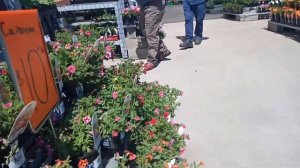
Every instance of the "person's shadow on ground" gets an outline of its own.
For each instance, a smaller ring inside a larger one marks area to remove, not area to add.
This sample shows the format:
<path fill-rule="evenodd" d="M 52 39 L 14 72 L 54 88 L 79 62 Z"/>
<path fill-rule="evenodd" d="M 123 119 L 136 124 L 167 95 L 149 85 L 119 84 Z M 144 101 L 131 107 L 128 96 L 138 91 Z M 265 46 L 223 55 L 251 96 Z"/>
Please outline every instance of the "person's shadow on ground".
<path fill-rule="evenodd" d="M 184 42 L 185 38 L 185 36 L 176 36 L 177 39 L 181 40 L 181 42 Z M 208 37 L 203 37 L 202 40 L 208 40 L 210 38 Z M 195 37 L 194 36 L 194 38 L 195 38 Z"/>

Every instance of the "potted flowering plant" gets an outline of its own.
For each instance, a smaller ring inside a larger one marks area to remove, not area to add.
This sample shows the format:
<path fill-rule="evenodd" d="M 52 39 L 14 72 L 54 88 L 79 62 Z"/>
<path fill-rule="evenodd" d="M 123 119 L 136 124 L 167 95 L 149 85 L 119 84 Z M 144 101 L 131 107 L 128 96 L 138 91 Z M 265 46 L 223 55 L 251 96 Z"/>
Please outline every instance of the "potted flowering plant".
<path fill-rule="evenodd" d="M 297 10 L 296 13 L 296 26 L 300 27 L 300 10 Z"/>
<path fill-rule="evenodd" d="M 22 102 L 19 99 L 15 90 L 10 74 L 9 74 L 7 65 L 4 63 L 0 63 L 0 118 L 1 122 L 0 127 L 0 156 L 4 156 L 3 157 L 0 158 L 0 163 L 4 163 L 5 162 L 4 157 L 9 155 L 10 149 L 10 148 L 7 143 L 7 138 L 8 136 L 15 119 L 23 106 Z"/>
<path fill-rule="evenodd" d="M 138 7 L 134 7 L 132 8 L 125 8 L 123 11 L 123 20 L 125 25 L 135 25 L 135 20 L 136 22 L 138 20 L 138 16 L 140 12 L 140 8 Z"/>

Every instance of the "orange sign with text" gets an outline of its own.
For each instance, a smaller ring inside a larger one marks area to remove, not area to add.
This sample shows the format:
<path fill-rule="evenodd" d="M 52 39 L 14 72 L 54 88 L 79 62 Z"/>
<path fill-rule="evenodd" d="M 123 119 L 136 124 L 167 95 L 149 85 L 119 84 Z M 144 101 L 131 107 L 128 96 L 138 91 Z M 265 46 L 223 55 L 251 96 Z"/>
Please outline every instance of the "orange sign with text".
<path fill-rule="evenodd" d="M 30 125 L 33 131 L 36 132 L 58 103 L 59 95 L 55 83 L 45 43 L 37 10 L 21 10 L 17 11 L 0 11 L 0 25 L 4 50 L 9 64 L 11 67 L 18 86 L 20 94 L 24 103 L 27 104 L 33 101 L 37 101 L 37 105 L 30 119 Z"/>

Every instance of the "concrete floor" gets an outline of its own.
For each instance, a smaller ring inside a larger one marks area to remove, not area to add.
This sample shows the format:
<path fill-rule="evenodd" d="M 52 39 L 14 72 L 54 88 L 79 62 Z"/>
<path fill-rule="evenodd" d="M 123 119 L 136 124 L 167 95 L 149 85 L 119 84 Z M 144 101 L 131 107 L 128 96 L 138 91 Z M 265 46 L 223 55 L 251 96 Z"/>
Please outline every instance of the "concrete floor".
<path fill-rule="evenodd" d="M 296 41 L 279 34 L 267 31 L 267 21 L 239 22 L 218 19 L 216 20 L 205 20 L 204 35 L 210 39 L 204 41 L 201 45 L 188 50 L 179 50 L 178 45 L 180 41 L 176 37 L 184 34 L 184 23 L 164 24 L 167 35 L 165 42 L 171 51 L 170 61 L 164 61 L 155 69 L 142 76 L 143 80 L 152 81 L 157 80 L 162 84 L 166 84 L 181 89 L 184 93 L 181 101 L 182 105 L 178 110 L 176 120 L 187 124 L 187 131 L 192 139 L 187 142 L 187 150 L 184 156 L 190 161 L 206 161 L 206 168 L 300 168 L 300 65 L 300 44 Z"/>

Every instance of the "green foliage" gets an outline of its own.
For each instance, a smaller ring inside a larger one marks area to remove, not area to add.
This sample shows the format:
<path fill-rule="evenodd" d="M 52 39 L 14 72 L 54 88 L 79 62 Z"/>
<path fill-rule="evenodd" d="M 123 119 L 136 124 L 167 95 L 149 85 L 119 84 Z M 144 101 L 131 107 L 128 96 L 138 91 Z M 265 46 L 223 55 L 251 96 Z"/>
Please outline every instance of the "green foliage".
<path fill-rule="evenodd" d="M 46 6 L 50 6 L 55 5 L 55 4 L 54 0 L 20 0 L 21 4 L 26 8 L 39 7 Z"/>
<path fill-rule="evenodd" d="M 245 6 L 236 3 L 228 2 L 229 3 L 225 3 L 223 6 L 224 11 L 227 12 L 238 14 L 244 13 L 243 12 L 243 7 Z"/>

